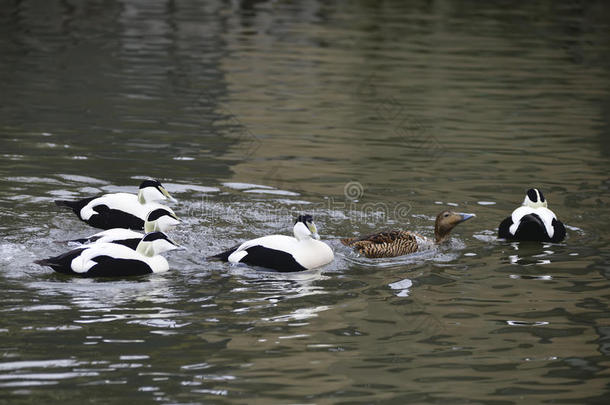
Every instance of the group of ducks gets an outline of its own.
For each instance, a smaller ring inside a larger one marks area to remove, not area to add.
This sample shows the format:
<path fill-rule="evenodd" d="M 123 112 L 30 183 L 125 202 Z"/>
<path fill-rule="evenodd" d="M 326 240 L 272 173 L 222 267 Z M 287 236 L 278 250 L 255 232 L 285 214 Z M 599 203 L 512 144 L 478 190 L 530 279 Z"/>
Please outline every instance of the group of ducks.
<path fill-rule="evenodd" d="M 82 246 L 60 255 L 34 262 L 41 265 L 48 266 L 60 273 L 86 277 L 105 277 L 138 275 L 161 272 L 169 270 L 169 263 L 160 253 L 181 248 L 178 244 L 169 238 L 166 233 L 180 223 L 172 209 L 159 203 L 166 200 L 175 201 L 157 180 L 145 180 L 140 185 L 137 195 L 126 193 L 114 193 L 75 201 L 55 200 L 56 205 L 71 208 L 79 219 L 94 227 L 106 230 L 87 237 L 65 241 L 69 243 L 76 243 Z M 142 234 L 138 230 L 147 232 Z"/>
<path fill-rule="evenodd" d="M 88 237 L 67 241 L 82 245 L 58 256 L 34 262 L 61 273 L 85 277 L 103 277 L 130 276 L 163 272 L 169 269 L 168 261 L 159 253 L 182 248 L 164 233 L 181 223 L 173 211 L 159 202 L 175 201 L 157 180 L 145 180 L 140 185 L 138 194 L 115 193 L 73 201 L 57 200 L 55 204 L 72 209 L 79 219 L 94 227 L 106 230 Z M 283 272 L 291 272 L 313 269 L 330 263 L 334 258 L 333 250 L 321 240 L 311 215 L 299 215 L 293 227 L 294 237 L 283 235 L 270 235 L 250 240 L 221 253 L 206 258 L 208 259 L 268 268 Z M 447 240 L 453 227 L 476 216 L 471 214 L 442 211 L 435 219 L 434 241 L 411 231 L 397 230 L 383 231 L 364 236 L 341 239 L 341 243 L 369 258 L 395 257 L 431 248 Z M 540 190 L 533 188 L 528 190 L 522 205 L 500 223 L 498 234 L 500 238 L 519 241 L 560 242 L 566 237 L 565 226 L 547 206 L 547 202 Z"/>

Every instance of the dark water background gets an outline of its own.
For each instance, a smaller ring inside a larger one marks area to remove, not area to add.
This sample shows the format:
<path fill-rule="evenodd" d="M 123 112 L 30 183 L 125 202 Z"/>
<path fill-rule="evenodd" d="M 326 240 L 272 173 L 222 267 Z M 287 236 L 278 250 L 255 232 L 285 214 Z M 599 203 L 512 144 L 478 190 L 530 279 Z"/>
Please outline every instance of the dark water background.
<path fill-rule="evenodd" d="M 444 403 L 607 403 L 610 392 L 610 248 L 610 162 L 610 6 L 604 1 L 475 2 L 459 1 L 267 1 L 4 1 L 0 14 L 0 402 L 9 404 L 158 402 L 166 404 L 221 403 L 265 404 Z M 171 235 L 189 250 L 167 254 L 172 271 L 149 277 L 107 281 L 65 278 L 31 263 L 35 259 L 56 254 L 67 248 L 56 241 L 92 233 L 91 229 L 54 205 L 51 200 L 116 191 L 135 191 L 141 177 L 158 177 L 179 201 L 174 207 L 184 224 Z M 269 233 L 288 233 L 298 212 L 313 212 L 324 239 L 334 247 L 337 260 L 322 269 L 292 275 L 265 273 L 203 261 L 203 257 L 245 239 Z M 431 236 L 434 215 L 448 206 L 478 216 L 457 228 L 451 243 L 434 253 L 377 262 L 359 258 L 339 245 L 336 238 L 399 225 Z M 495 240 L 497 223 L 521 202 L 526 188 L 540 186 L 556 214 L 570 227 L 562 244 L 517 244 Z"/>

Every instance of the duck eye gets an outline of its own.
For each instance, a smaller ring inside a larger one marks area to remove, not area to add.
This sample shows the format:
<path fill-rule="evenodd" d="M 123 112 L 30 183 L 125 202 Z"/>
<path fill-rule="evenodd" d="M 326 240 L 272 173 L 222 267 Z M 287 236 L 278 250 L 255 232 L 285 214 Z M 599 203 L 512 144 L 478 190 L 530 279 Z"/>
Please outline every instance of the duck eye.
<path fill-rule="evenodd" d="M 446 213 L 445 212 L 444 217 L 448 217 L 449 215 L 450 214 Z"/>

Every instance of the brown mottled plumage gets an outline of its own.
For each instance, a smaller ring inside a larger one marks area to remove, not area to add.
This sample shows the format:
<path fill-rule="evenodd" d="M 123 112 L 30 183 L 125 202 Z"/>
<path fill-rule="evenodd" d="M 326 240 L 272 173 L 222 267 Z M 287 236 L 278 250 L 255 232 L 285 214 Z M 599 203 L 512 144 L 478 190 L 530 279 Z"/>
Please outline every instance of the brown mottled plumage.
<path fill-rule="evenodd" d="M 355 248 L 360 253 L 369 258 L 378 258 L 399 256 L 416 252 L 420 249 L 418 239 L 421 241 L 428 241 L 428 239 L 414 232 L 398 230 L 392 230 L 390 231 L 384 231 L 358 238 L 346 238 L 340 240 L 344 245 Z M 435 223 L 435 242 L 429 241 L 431 245 L 434 243 L 438 244 L 447 239 L 452 229 L 460 223 L 472 218 L 475 214 L 467 214 L 457 213 L 450 211 L 444 211 L 438 214 Z"/>
<path fill-rule="evenodd" d="M 417 235 L 411 232 L 398 230 L 393 230 L 389 231 L 384 231 L 359 238 L 353 238 L 341 239 L 342 243 L 347 246 L 353 247 L 366 257 L 373 258 L 392 257 L 412 253 L 418 250 Z"/>

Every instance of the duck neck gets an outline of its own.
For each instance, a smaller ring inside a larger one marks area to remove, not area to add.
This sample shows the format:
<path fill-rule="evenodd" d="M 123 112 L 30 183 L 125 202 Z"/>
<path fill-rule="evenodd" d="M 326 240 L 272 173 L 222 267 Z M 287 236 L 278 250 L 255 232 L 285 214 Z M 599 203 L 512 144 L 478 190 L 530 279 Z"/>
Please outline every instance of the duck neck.
<path fill-rule="evenodd" d="M 159 230 L 155 222 L 147 221 L 145 221 L 144 228 L 144 234 Z"/>
<path fill-rule="evenodd" d="M 298 240 L 299 243 L 306 244 L 314 244 L 319 241 L 311 237 L 306 237 Z"/>
<path fill-rule="evenodd" d="M 294 236 L 297 240 L 301 242 L 307 240 L 311 240 L 311 234 L 310 230 L 306 227 L 306 225 L 301 222 L 299 222 L 294 225 L 293 232 Z"/>
<path fill-rule="evenodd" d="M 447 240 L 448 239 L 448 235 L 444 236 L 441 236 L 437 234 L 435 234 L 435 242 L 436 244 L 440 244 Z"/>
<path fill-rule="evenodd" d="M 140 242 L 137 247 L 136 251 L 141 254 L 147 257 L 151 257 L 155 256 L 155 253 L 152 244 L 148 242 Z"/>
<path fill-rule="evenodd" d="M 449 232 L 447 232 L 440 227 L 438 223 L 436 224 L 435 225 L 435 229 L 434 233 L 435 237 L 435 242 L 436 244 L 440 244 L 447 240 L 449 236 Z"/>

